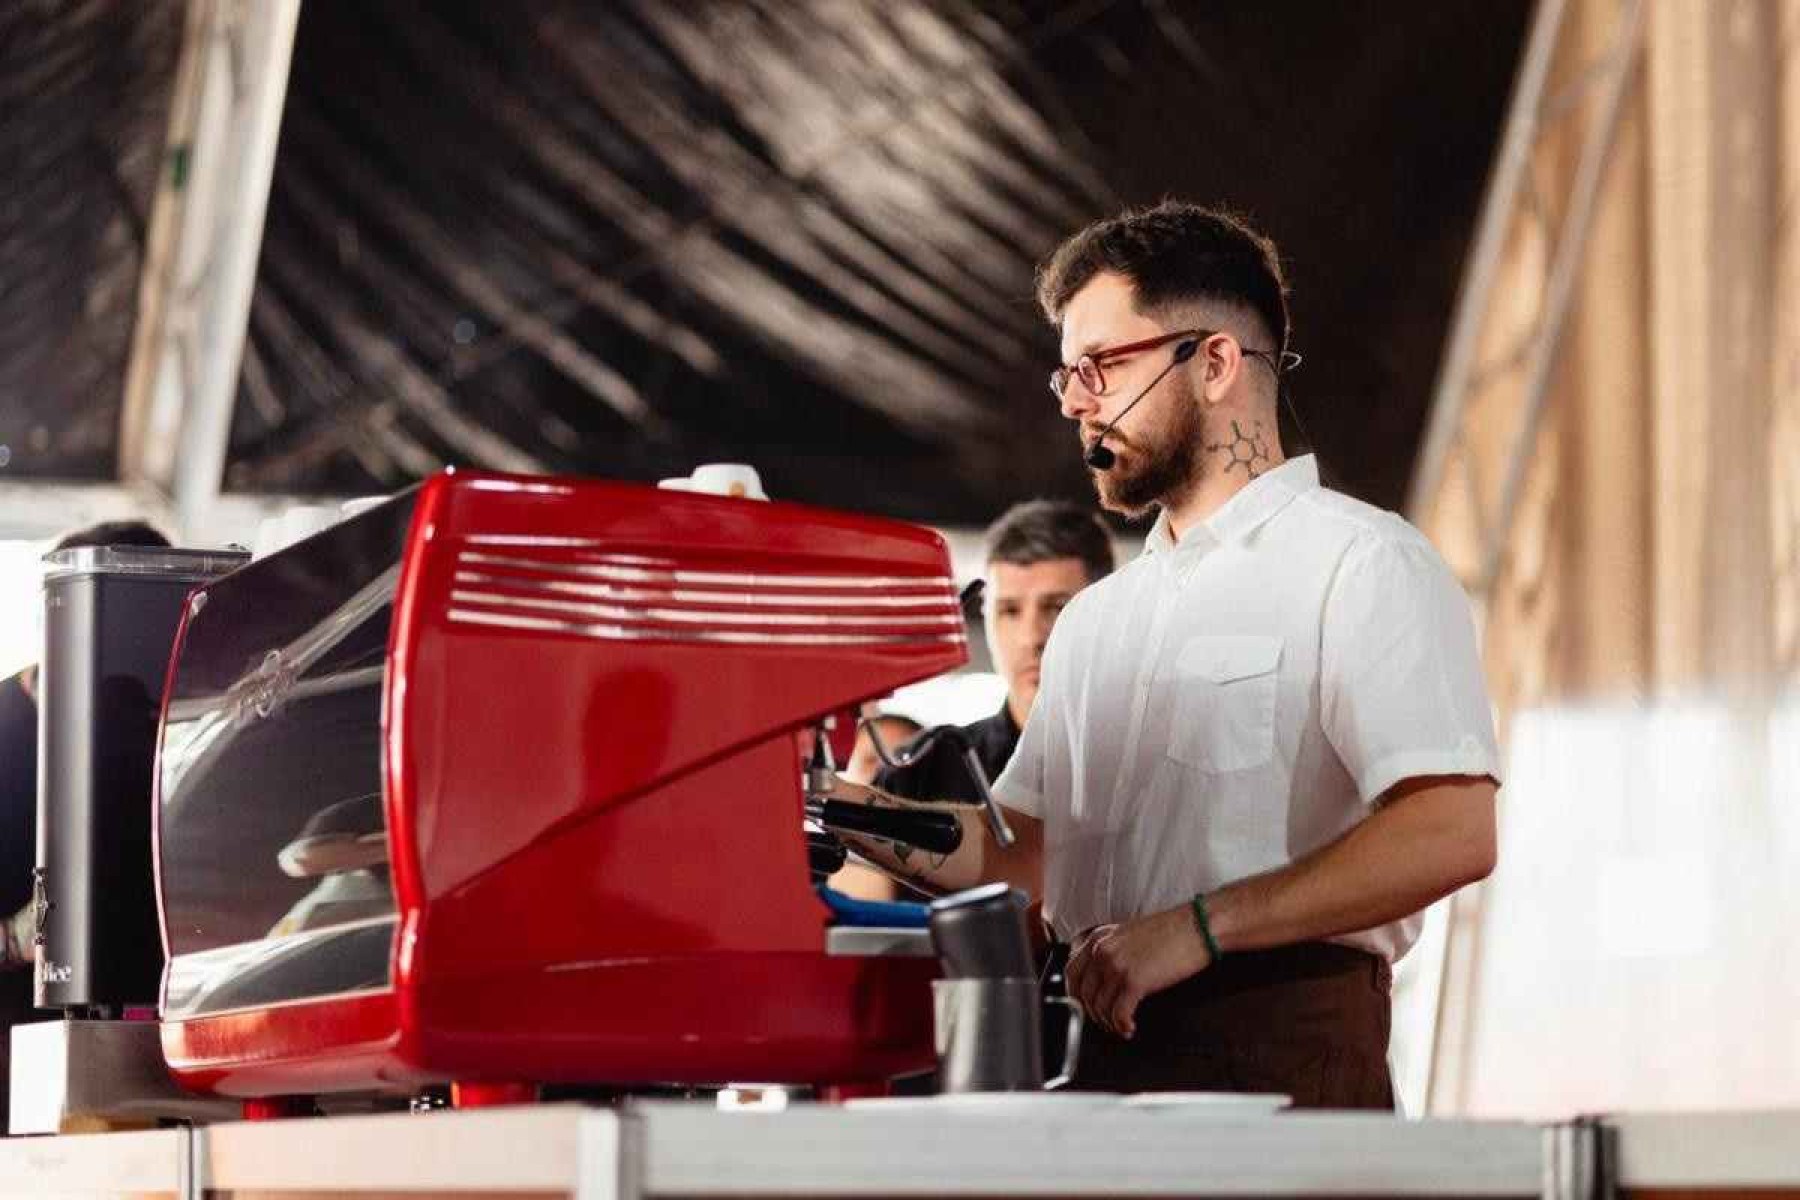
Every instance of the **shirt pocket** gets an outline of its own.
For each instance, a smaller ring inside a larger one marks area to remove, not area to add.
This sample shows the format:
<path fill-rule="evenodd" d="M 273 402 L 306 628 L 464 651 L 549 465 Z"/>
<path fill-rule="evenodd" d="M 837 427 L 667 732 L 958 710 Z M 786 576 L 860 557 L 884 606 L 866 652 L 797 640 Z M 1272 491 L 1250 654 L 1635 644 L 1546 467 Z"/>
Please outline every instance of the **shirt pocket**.
<path fill-rule="evenodd" d="M 1195 637 L 1182 646 L 1175 662 L 1169 757 L 1208 772 L 1231 772 L 1266 764 L 1273 756 L 1278 672 L 1284 642 L 1279 637 L 1247 635 Z"/>

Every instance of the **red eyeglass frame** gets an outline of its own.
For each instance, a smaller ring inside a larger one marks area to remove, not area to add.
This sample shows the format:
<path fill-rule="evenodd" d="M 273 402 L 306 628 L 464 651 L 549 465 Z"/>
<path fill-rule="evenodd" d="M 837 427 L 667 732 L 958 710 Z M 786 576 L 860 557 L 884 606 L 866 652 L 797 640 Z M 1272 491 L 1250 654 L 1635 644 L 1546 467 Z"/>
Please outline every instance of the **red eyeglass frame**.
<path fill-rule="evenodd" d="M 1107 389 L 1103 367 L 1104 363 L 1147 351 L 1186 338 L 1209 338 L 1220 335 L 1223 331 L 1198 328 L 1169 333 L 1132 343 L 1111 347 L 1104 347 L 1081 355 L 1074 364 L 1060 364 L 1050 372 L 1049 388 L 1059 402 L 1063 399 L 1070 377 L 1082 378 L 1082 385 L 1093 397 L 1105 396 Z M 1290 370 L 1299 365 L 1300 355 L 1284 351 L 1278 359 L 1273 351 L 1246 348 L 1239 343 L 1240 354 L 1265 359 L 1278 376 L 1285 370 Z M 1080 373 L 1084 362 L 1092 367 L 1099 387 L 1090 386 Z"/>

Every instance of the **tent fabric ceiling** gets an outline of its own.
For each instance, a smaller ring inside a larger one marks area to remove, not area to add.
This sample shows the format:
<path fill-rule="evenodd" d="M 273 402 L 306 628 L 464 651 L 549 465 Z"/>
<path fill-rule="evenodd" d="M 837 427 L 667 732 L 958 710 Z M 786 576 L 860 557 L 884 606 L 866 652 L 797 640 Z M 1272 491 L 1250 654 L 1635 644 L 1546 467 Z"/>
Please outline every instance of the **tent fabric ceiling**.
<path fill-rule="evenodd" d="M 184 5 L 178 0 L 75 0 L 56 4 L 0 3 L 0 448 L 2 473 L 103 480 L 116 475 L 120 401 L 134 320 L 147 216 L 166 134 L 173 75 L 181 44 Z"/>
<path fill-rule="evenodd" d="M 1294 390 L 1311 432 L 1341 484 L 1386 505 L 1399 502 L 1528 13 L 1525 3 L 1203 5 L 1162 0 L 980 5 L 931 0 L 720 0 L 716 3 L 422 0 L 368 5 L 309 3 L 302 11 L 225 480 L 233 490 L 386 491 L 448 463 L 653 480 L 717 458 L 757 463 L 775 496 L 952 523 L 978 523 L 1023 495 L 1086 493 L 1072 437 L 1042 385 L 1056 342 L 1032 304 L 1032 266 L 1060 237 L 1095 216 L 1171 194 L 1226 203 L 1252 217 L 1282 243 L 1295 289 L 1296 344 L 1309 358 Z M 86 437 L 117 421 L 94 397 Z M 27 469 L 87 461 L 58 449 Z"/>

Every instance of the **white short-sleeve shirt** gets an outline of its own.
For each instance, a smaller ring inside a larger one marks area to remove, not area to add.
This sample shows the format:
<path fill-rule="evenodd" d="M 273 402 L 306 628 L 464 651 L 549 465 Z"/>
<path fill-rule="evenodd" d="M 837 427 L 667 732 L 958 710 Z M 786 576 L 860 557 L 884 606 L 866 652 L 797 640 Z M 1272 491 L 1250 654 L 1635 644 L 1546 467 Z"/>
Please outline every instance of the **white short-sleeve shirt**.
<path fill-rule="evenodd" d="M 1176 544 L 1160 518 L 1141 558 L 1079 593 L 1059 617 L 1046 650 L 1039 692 L 1015 754 L 993 790 L 1001 803 L 1045 822 L 1046 916 L 1063 939 L 1093 925 L 1148 915 L 1248 876 L 1286 865 L 1349 831 L 1393 785 L 1411 777 L 1446 774 L 1500 777 L 1496 739 L 1468 601 L 1429 541 L 1401 518 L 1320 486 L 1315 462 L 1308 456 L 1290 460 L 1252 482 Z M 1395 960 L 1416 940 L 1421 916 L 1336 939 Z"/>

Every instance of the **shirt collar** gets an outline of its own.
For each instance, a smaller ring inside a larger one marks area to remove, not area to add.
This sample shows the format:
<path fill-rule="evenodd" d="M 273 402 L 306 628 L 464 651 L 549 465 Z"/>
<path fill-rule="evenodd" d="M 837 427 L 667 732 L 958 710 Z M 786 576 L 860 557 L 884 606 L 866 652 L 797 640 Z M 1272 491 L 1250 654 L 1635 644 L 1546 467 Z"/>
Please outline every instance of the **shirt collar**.
<path fill-rule="evenodd" d="M 1246 485 L 1210 516 L 1183 535 L 1179 542 L 1172 537 L 1166 510 L 1160 513 L 1145 542 L 1145 554 L 1163 553 L 1217 543 L 1243 541 L 1300 495 L 1320 486 L 1316 458 L 1309 454 L 1289 459 Z"/>

